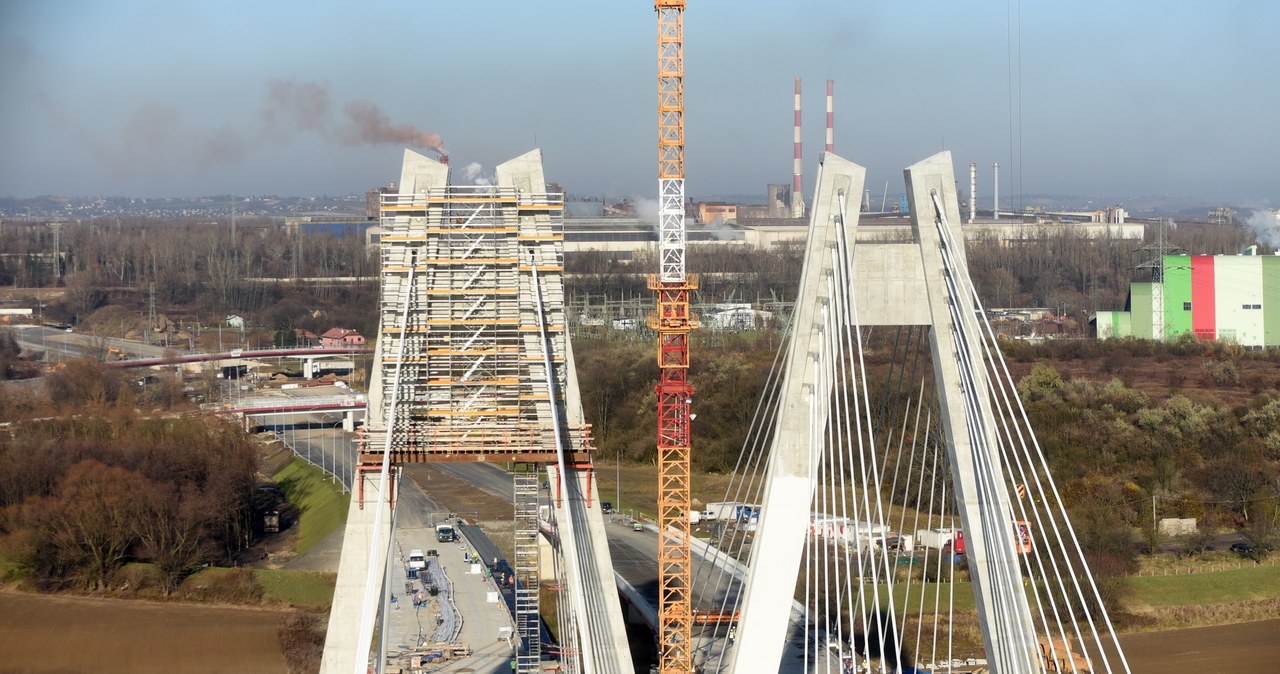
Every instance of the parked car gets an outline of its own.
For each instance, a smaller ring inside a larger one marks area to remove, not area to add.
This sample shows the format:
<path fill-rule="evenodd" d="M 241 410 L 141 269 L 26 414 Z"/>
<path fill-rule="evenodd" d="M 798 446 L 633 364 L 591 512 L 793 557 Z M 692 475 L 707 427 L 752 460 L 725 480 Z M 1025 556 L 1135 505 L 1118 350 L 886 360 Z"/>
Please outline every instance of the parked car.
<path fill-rule="evenodd" d="M 1240 541 L 1231 544 L 1230 548 L 1231 552 L 1244 555 L 1252 554 L 1255 550 L 1255 547 L 1253 543 L 1246 541 Z M 1273 551 L 1274 547 L 1271 543 L 1264 543 L 1257 547 L 1264 553 Z"/>

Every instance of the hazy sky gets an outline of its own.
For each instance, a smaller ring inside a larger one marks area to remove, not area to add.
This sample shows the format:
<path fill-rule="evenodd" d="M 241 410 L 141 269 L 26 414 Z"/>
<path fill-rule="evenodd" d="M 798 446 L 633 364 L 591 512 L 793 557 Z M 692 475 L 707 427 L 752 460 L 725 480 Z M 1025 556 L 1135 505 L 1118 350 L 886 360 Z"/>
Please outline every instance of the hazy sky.
<path fill-rule="evenodd" d="M 646 0 L 390 0 L 357 2 L 294 1 L 0 0 L 0 196 L 71 195 L 352 194 L 397 178 L 404 136 L 438 133 L 458 169 L 474 161 L 489 167 L 536 146 L 543 149 L 547 175 L 575 194 L 651 196 L 656 190 L 655 14 Z M 989 194 L 992 161 L 1002 164 L 1002 194 L 1025 193 L 1185 196 L 1251 206 L 1280 204 L 1279 2 L 1205 0 L 1040 2 L 929 0 L 690 0 L 686 18 L 686 174 L 689 195 L 762 194 L 768 182 L 790 183 L 792 78 L 804 77 L 806 193 L 811 190 L 824 133 L 825 79 L 835 79 L 836 152 L 868 167 L 868 188 L 902 190 L 902 168 L 943 148 L 951 149 L 964 183 L 971 160 L 980 166 L 980 195 Z"/>

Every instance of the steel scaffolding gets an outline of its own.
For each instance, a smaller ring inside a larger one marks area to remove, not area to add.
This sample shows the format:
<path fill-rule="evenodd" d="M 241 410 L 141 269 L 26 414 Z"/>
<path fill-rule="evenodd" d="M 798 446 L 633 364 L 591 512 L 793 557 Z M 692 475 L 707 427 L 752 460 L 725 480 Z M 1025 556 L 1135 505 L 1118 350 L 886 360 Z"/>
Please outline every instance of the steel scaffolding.
<path fill-rule="evenodd" d="M 514 540 L 515 610 L 516 632 L 520 641 L 515 671 L 523 673 L 535 673 L 540 671 L 541 647 L 540 610 L 540 579 L 539 530 L 539 474 L 534 472 L 513 474 L 514 514 Z"/>
<path fill-rule="evenodd" d="M 554 339 L 564 340 L 562 194 L 528 193 L 513 187 L 450 186 L 413 194 L 382 195 L 382 293 L 379 356 L 383 399 L 398 405 L 390 448 L 396 461 L 500 460 L 543 461 L 555 460 L 555 439 L 547 419 L 551 409 L 546 378 L 555 377 L 555 391 L 565 391 L 567 373 L 562 349 L 553 357 L 553 373 L 544 366 L 531 279 L 533 263 L 542 275 L 547 327 Z M 569 428 L 569 448 L 577 459 L 585 460 L 590 441 L 585 425 Z M 390 374 L 400 355 L 404 353 L 400 389 L 392 396 Z M 401 319 L 405 302 L 413 302 L 400 347 Z M 371 436 L 380 431 L 371 427 L 365 451 L 379 451 Z M 411 269 L 417 272 L 409 284 Z"/>

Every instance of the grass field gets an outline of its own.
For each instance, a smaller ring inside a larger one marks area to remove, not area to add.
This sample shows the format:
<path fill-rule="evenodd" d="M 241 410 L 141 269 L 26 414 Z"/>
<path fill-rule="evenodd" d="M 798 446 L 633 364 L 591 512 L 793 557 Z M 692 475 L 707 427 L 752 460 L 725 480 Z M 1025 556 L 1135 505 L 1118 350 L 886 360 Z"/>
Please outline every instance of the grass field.
<path fill-rule="evenodd" d="M 1229 602 L 1262 599 L 1280 598 L 1280 566 L 1254 566 L 1206 573 L 1159 576 L 1136 577 L 1131 579 L 1133 588 L 1132 601 L 1154 607 L 1188 605 L 1219 604 Z"/>
<path fill-rule="evenodd" d="M 298 553 L 305 552 L 337 528 L 345 523 L 349 505 L 350 495 L 341 493 L 340 489 L 326 478 L 324 473 L 300 458 L 296 458 L 286 467 L 272 477 L 283 490 L 287 499 L 303 514 L 299 523 Z"/>
<path fill-rule="evenodd" d="M 255 569 L 254 576 L 263 589 L 263 595 L 266 600 L 296 607 L 318 609 L 327 607 L 331 604 L 336 578 L 334 574 L 326 573 L 279 569 Z"/>

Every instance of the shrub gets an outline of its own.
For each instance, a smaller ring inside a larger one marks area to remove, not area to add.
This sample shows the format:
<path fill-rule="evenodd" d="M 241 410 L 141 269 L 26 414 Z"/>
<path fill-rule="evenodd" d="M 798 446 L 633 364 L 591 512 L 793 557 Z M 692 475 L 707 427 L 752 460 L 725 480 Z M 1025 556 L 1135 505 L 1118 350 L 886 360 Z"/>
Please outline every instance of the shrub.
<path fill-rule="evenodd" d="M 1234 361 L 1230 360 L 1211 360 L 1205 362 L 1202 366 L 1203 370 L 1212 384 L 1218 386 L 1234 386 L 1239 384 L 1240 378 L 1238 367 Z"/>
<path fill-rule="evenodd" d="M 188 600 L 240 604 L 254 604 L 262 601 L 263 589 L 258 583 L 252 571 L 248 569 L 208 569 L 189 578 L 183 585 L 186 589 L 185 596 Z"/>
<path fill-rule="evenodd" d="M 312 614 L 296 613 L 285 617 L 278 628 L 277 638 L 286 663 L 287 671 L 291 674 L 300 674 L 319 671 L 322 657 L 325 638 L 325 626 L 321 620 Z"/>

